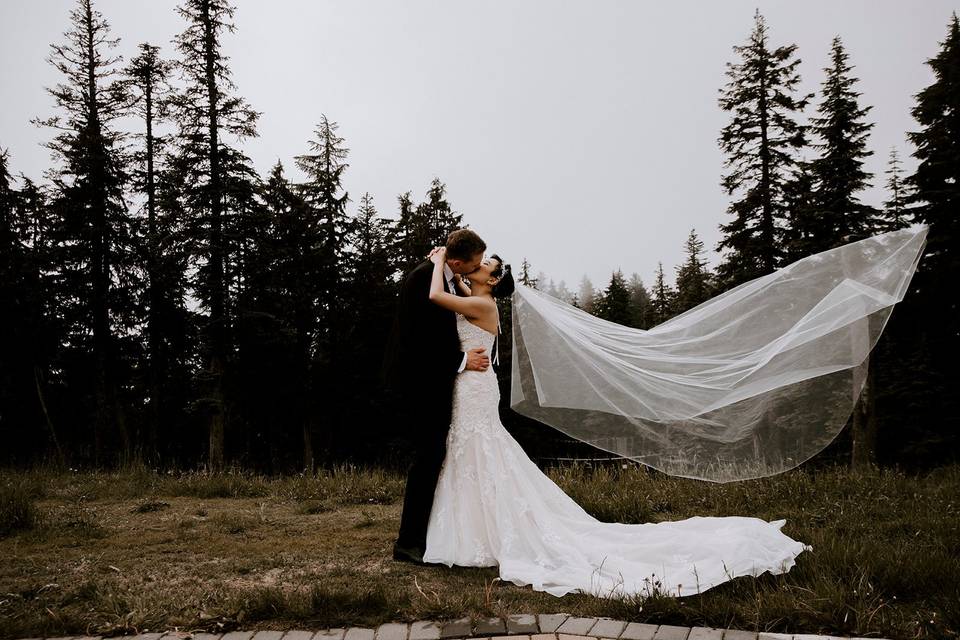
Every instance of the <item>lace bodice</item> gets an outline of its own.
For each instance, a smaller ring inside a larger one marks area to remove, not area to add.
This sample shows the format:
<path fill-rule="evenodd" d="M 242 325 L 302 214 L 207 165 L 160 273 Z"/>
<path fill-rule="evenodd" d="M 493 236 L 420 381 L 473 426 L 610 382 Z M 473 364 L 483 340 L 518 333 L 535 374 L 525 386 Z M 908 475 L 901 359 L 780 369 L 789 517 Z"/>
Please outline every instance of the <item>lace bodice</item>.
<path fill-rule="evenodd" d="M 483 426 L 489 425 L 490 413 L 498 411 L 499 393 L 495 369 L 491 366 L 482 372 L 465 370 L 456 376 L 453 399 L 454 415 L 451 432 L 466 423 Z M 464 315 L 457 313 L 457 329 L 461 344 L 461 349 L 465 352 L 478 347 L 486 349 L 486 354 L 493 360 L 492 351 L 496 336 L 467 320 Z"/>
<path fill-rule="evenodd" d="M 492 358 L 491 350 L 495 339 L 495 335 L 476 325 L 470 322 L 463 314 L 456 313 L 458 335 L 461 341 L 461 348 L 465 352 L 471 349 L 481 347 L 487 349 L 488 355 Z"/>

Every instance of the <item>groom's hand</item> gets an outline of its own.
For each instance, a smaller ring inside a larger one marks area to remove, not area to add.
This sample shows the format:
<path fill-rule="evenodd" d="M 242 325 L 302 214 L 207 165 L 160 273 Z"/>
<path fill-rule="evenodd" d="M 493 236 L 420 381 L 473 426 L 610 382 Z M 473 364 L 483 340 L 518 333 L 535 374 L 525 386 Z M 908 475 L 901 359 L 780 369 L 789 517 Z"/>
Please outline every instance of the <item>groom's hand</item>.
<path fill-rule="evenodd" d="M 465 370 L 480 371 L 485 371 L 489 366 L 489 357 L 485 353 L 485 348 L 475 348 L 467 352 L 467 362 Z"/>

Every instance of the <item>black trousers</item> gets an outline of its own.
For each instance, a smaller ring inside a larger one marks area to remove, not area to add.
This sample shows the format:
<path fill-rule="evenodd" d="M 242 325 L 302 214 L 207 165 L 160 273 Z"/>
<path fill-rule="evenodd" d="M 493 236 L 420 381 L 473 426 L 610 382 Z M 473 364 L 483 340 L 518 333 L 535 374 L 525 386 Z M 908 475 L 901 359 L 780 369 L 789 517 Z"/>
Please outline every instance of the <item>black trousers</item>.
<path fill-rule="evenodd" d="M 427 529 L 437 483 L 446 453 L 446 442 L 451 420 L 452 383 L 447 395 L 427 399 L 406 405 L 400 414 L 407 433 L 413 436 L 416 448 L 414 460 L 408 471 L 400 528 L 396 545 L 425 551 Z M 440 383 L 441 390 L 448 386 Z"/>

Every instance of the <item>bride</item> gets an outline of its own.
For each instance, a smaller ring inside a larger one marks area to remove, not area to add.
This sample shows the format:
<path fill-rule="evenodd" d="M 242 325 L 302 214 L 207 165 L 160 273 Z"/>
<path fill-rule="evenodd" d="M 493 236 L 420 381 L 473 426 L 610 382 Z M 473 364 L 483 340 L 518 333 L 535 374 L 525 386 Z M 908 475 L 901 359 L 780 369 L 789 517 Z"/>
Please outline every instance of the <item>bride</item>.
<path fill-rule="evenodd" d="M 447 438 L 447 450 L 436 489 L 428 525 L 423 562 L 476 567 L 498 566 L 501 579 L 559 596 L 576 591 L 607 597 L 666 593 L 678 596 L 693 595 L 739 576 L 787 572 L 795 563 L 796 557 L 810 546 L 786 536 L 781 530 L 786 520 L 767 521 L 751 517 L 693 517 L 681 521 L 637 524 L 607 523 L 593 518 L 540 470 L 501 424 L 498 410 L 500 395 L 494 368 L 462 372 L 455 380 L 452 421 Z M 456 313 L 458 334 L 464 351 L 476 348 L 492 349 L 499 330 L 497 298 L 511 295 L 515 287 L 509 268 L 496 254 L 483 260 L 478 268 L 465 276 L 470 284 L 457 280 L 462 297 L 444 291 L 445 248 L 438 248 L 429 256 L 434 266 L 429 296 L 432 302 Z"/>

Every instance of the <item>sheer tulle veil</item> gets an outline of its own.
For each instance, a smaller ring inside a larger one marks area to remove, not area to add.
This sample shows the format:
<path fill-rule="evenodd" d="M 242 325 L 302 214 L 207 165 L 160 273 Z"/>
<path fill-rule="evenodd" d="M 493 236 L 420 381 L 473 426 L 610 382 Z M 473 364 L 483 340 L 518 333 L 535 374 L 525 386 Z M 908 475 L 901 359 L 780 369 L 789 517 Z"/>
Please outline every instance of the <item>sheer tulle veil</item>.
<path fill-rule="evenodd" d="M 768 476 L 794 468 L 826 447 L 843 428 L 863 388 L 871 351 L 884 328 L 895 304 L 903 299 L 925 246 L 928 227 L 919 225 L 870 237 L 803 258 L 770 274 L 739 285 L 651 329 L 642 331 L 605 321 L 530 287 L 518 286 L 513 296 L 513 345 L 511 407 L 574 438 L 673 475 L 723 482 Z"/>

